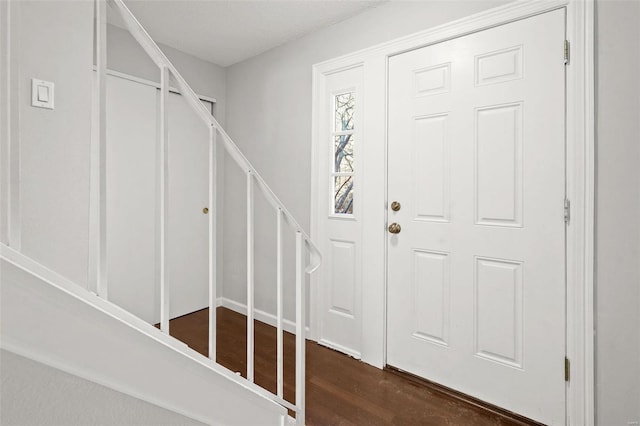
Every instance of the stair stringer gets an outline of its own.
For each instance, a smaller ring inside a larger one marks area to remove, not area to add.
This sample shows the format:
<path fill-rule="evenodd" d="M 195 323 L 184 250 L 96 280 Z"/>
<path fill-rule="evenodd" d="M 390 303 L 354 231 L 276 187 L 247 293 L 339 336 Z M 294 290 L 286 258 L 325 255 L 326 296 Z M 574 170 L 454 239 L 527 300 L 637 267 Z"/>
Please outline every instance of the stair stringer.
<path fill-rule="evenodd" d="M 182 343 L 113 304 L 102 299 L 5 245 L 0 244 L 0 347 L 7 350 L 205 423 L 213 425 L 284 425 L 287 420 L 287 410 L 269 398 L 267 392 L 199 354 Z"/>

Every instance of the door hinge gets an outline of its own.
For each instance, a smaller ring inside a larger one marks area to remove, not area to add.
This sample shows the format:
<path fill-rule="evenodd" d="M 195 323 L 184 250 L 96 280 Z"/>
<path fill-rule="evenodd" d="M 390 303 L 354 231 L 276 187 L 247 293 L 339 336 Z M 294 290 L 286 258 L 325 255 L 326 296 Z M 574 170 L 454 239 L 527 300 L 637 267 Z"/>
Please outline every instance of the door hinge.
<path fill-rule="evenodd" d="M 565 40 L 564 43 L 564 65 L 569 64 L 570 58 L 570 42 L 567 40 Z"/>
<path fill-rule="evenodd" d="M 564 369 L 565 381 L 568 382 L 570 381 L 570 362 L 568 358 L 566 357 L 565 356 L 564 365 Z"/>
<path fill-rule="evenodd" d="M 571 216 L 571 212 L 570 207 L 571 209 L 570 201 L 569 199 L 565 199 L 564 202 L 564 220 L 566 224 L 569 224 Z"/>

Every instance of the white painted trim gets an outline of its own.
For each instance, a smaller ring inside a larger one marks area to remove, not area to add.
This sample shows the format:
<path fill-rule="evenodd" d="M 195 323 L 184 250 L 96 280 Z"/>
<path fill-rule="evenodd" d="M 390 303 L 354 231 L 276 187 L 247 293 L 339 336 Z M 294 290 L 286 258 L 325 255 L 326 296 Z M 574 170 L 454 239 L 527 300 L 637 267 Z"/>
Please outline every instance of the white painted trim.
<path fill-rule="evenodd" d="M 217 303 L 217 266 L 218 262 L 217 245 L 217 227 L 218 223 L 217 219 L 218 215 L 217 204 L 217 133 L 214 127 L 210 125 L 209 132 L 209 162 L 208 167 L 209 171 L 208 206 L 209 210 L 208 221 L 208 311 L 208 353 L 211 360 L 216 361 L 217 351 L 217 316 L 214 307 Z"/>
<path fill-rule="evenodd" d="M 0 166 L 3 170 L 0 180 L 0 197 L 4 199 L 3 211 L 1 216 L 6 234 L 1 237 L 13 248 L 20 250 L 21 246 L 20 173 L 20 92 L 21 86 L 20 77 L 20 35 L 21 27 L 13 23 L 20 23 L 21 11 L 21 2 L 2 2 L 2 32 L 0 36 L 3 40 L 0 49 L 0 73 L 2 77 L 2 94 L 0 102 L 2 113 L 0 120 L 1 133 Z"/>
<path fill-rule="evenodd" d="M 354 66 L 358 63 L 377 56 L 392 56 L 422 47 L 508 23 L 564 7 L 573 2 L 580 2 L 584 0 L 550 0 L 546 1 L 532 0 L 520 0 L 481 12 L 425 30 L 354 52 L 313 65 L 313 69 L 325 75 Z"/>
<path fill-rule="evenodd" d="M 95 268 L 95 287 L 99 296 L 108 299 L 107 252 L 107 232 L 108 228 L 107 219 L 107 158 L 106 123 L 106 68 L 107 58 L 106 3 L 101 0 L 94 0 L 95 25 L 95 51 L 97 74 L 97 91 L 93 91 L 93 95 L 97 97 L 94 104 L 97 110 L 93 116 L 95 128 L 97 161 L 91 165 L 97 166 L 98 170 L 90 175 L 98 179 L 94 186 L 98 191 L 94 200 L 96 204 L 95 210 L 97 231 L 89 234 L 95 238 L 90 244 L 90 248 L 94 250 L 96 263 Z M 89 277 L 89 283 L 94 277 Z"/>
<path fill-rule="evenodd" d="M 277 388 L 276 392 L 277 396 L 283 398 L 283 391 L 284 381 L 283 377 L 284 351 L 283 316 L 284 316 L 283 307 L 283 273 L 282 250 L 282 213 L 279 207 L 276 211 L 276 294 L 276 317 L 277 345 L 276 350 L 277 354 L 276 358 L 277 370 L 276 380 Z"/>
<path fill-rule="evenodd" d="M 254 381 L 254 346 L 255 342 L 254 327 L 254 275 L 254 259 L 255 255 L 254 244 L 254 197 L 253 182 L 251 170 L 246 173 L 246 199 L 247 203 L 246 226 L 246 236 L 247 240 L 246 247 L 247 252 L 246 257 L 247 289 L 247 326 L 246 330 L 247 334 L 247 379 L 252 382 Z"/>
<path fill-rule="evenodd" d="M 306 287 L 304 267 L 305 255 L 304 250 L 302 233 L 298 231 L 296 234 L 296 287 L 295 295 L 296 299 L 296 327 L 295 340 L 296 344 L 295 357 L 295 395 L 296 417 L 296 424 L 300 426 L 304 426 L 305 422 L 306 408 L 306 329 L 305 325 L 306 317 L 305 313 L 306 309 Z"/>
<path fill-rule="evenodd" d="M 571 43 L 571 62 L 567 67 L 567 195 L 572 201 L 572 220 L 567 229 L 567 355 L 571 360 L 571 380 L 567 388 L 567 425 L 594 425 L 594 307 L 593 303 L 594 283 L 594 190 L 594 3 L 590 0 L 552 0 L 546 1 L 526 0 L 511 3 L 433 28 L 313 65 L 312 132 L 311 235 L 318 239 L 319 215 L 318 209 L 319 177 L 318 157 L 321 146 L 319 123 L 319 108 L 325 76 L 363 62 L 365 70 L 365 85 L 377 96 L 384 96 L 384 105 L 380 106 L 369 97 L 367 116 L 375 115 L 380 123 L 375 132 L 365 129 L 367 140 L 378 148 L 380 143 L 378 133 L 384 133 L 384 152 L 386 152 L 386 94 L 388 58 L 400 53 L 561 8 L 567 9 L 567 38 Z M 371 301 L 386 300 L 386 271 L 381 277 L 368 281 L 368 291 L 363 294 L 363 318 L 367 318 L 367 309 L 372 320 L 363 321 L 363 343 L 362 360 L 381 368 L 385 362 L 385 335 L 376 328 L 385 328 L 386 320 L 378 318 L 386 313 L 386 304 L 372 306 Z M 320 319 L 317 307 L 321 293 L 318 276 L 311 276 L 311 334 L 315 339 L 319 339 Z M 365 223 L 364 236 L 370 238 L 385 233 L 386 211 L 372 222 Z M 362 257 L 386 263 L 386 255 L 376 252 L 375 256 Z M 387 166 L 385 160 L 377 164 L 382 168 Z M 375 198 L 376 205 L 381 205 L 382 198 Z M 383 200 L 386 204 L 386 187 Z M 383 95 L 375 90 L 385 90 Z"/>
<path fill-rule="evenodd" d="M 10 19 L 9 17 L 10 7 L 8 2 L 0 2 L 0 242 L 8 244 L 9 240 L 10 217 L 9 213 L 10 209 L 10 172 L 11 168 L 10 153 L 10 142 L 11 138 L 10 125 L 10 74 L 9 70 L 10 64 Z"/>
<path fill-rule="evenodd" d="M 567 68 L 567 159 L 574 159 L 567 162 L 567 195 L 571 202 L 571 221 L 567 229 L 567 355 L 571 361 L 571 379 L 567 388 L 567 404 L 568 425 L 595 425 L 595 389 L 594 294 L 595 174 L 595 79 L 594 2 L 574 0 L 567 4 L 567 38 L 571 44 L 570 62 Z"/>
<path fill-rule="evenodd" d="M 318 229 L 320 225 L 319 221 L 323 216 L 319 210 L 319 195 L 321 180 L 319 173 L 322 169 L 319 164 L 320 152 L 322 146 L 319 134 L 325 130 L 319 125 L 320 117 L 320 106 L 324 90 L 324 83 L 326 76 L 318 70 L 316 64 L 312 68 L 312 98 L 311 147 L 310 170 L 311 175 L 310 184 L 310 236 L 312 235 L 319 240 L 320 237 Z M 320 310 L 323 305 L 321 298 L 323 294 L 320 290 L 320 281 L 318 275 L 322 274 L 323 265 L 320 265 L 318 273 L 310 276 L 309 295 L 309 324 L 307 338 L 317 342 L 320 338 L 321 322 Z"/>
<path fill-rule="evenodd" d="M 157 123 L 158 129 L 157 135 L 156 174 L 157 205 L 156 214 L 156 233 L 155 237 L 156 245 L 156 281 L 160 287 L 160 327 L 163 332 L 170 334 L 170 284 L 167 279 L 168 267 L 166 258 L 168 234 L 169 162 L 168 156 L 169 132 L 168 114 L 169 106 L 169 85 L 170 73 L 168 67 L 164 66 L 161 69 L 161 87 L 160 92 Z"/>
<path fill-rule="evenodd" d="M 238 313 L 246 316 L 247 312 L 247 305 L 228 298 L 220 297 L 217 304 L 218 307 L 224 307 Z M 277 327 L 277 319 L 275 315 L 259 309 L 254 309 L 254 319 L 264 323 L 273 327 Z M 283 319 L 283 330 L 294 335 L 296 328 L 295 322 L 287 319 Z M 309 333 L 309 327 L 306 327 L 306 338 L 310 340 Z"/>
<path fill-rule="evenodd" d="M 89 183 L 89 218 L 88 241 L 88 289 L 94 293 L 98 293 L 98 265 L 99 261 L 98 256 L 100 251 L 99 247 L 100 217 L 99 207 L 100 185 L 100 155 L 99 132 L 100 114 L 100 97 L 98 93 L 98 76 L 97 72 L 92 75 L 92 90 L 91 94 L 92 98 L 90 152 Z"/>
<path fill-rule="evenodd" d="M 116 305 L 103 299 L 97 295 L 74 283 L 17 251 L 3 244 L 0 244 L 0 258 L 17 267 L 74 298 L 101 312 L 152 339 L 166 346 L 199 364 L 221 375 L 232 382 L 236 383 L 270 401 L 281 404 L 275 395 L 237 375 L 233 372 L 209 359 L 180 341 L 164 333 L 157 328 Z M 92 381 L 97 381 L 92 378 L 78 375 Z M 1 344 L 5 344 L 4 339 L 0 339 Z M 116 388 L 107 384 L 108 387 Z"/>
<path fill-rule="evenodd" d="M 138 83 L 159 89 L 161 89 L 160 83 L 150 80 L 139 77 L 126 73 L 106 68 L 106 74 L 110 76 L 116 77 Z M 217 102 L 216 98 L 198 94 L 195 95 L 201 100 L 215 104 Z M 175 94 L 182 95 L 182 93 L 176 88 L 170 85 L 169 90 L 170 92 Z M 96 71 L 96 67 L 94 65 L 93 70 Z"/>

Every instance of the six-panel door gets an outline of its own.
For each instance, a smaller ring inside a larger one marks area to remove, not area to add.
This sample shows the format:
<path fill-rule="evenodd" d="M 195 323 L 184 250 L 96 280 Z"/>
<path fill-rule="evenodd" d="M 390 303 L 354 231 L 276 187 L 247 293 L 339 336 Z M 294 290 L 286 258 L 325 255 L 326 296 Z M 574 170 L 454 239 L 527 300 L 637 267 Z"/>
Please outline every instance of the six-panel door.
<path fill-rule="evenodd" d="M 565 424 L 565 387 L 563 370 L 565 350 L 565 235 L 564 231 L 565 161 L 564 124 L 564 45 L 565 11 L 559 10 L 391 57 L 389 63 L 388 202 L 398 201 L 402 207 L 397 212 L 388 207 L 389 223 L 399 223 L 402 232 L 388 235 L 388 293 L 387 364 L 418 375 L 547 424 Z"/>

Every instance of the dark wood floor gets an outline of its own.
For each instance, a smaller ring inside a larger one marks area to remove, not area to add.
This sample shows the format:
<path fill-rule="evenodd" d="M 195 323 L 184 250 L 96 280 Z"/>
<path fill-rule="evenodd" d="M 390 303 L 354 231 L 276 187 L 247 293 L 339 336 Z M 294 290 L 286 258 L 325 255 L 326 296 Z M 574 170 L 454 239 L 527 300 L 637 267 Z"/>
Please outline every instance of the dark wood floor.
<path fill-rule="evenodd" d="M 522 423 L 504 418 L 498 414 L 491 413 L 388 371 L 383 371 L 307 340 L 306 381 L 307 425 L 466 425 L 522 425 Z M 217 361 L 232 371 L 246 373 L 246 317 L 225 308 L 217 308 Z M 276 329 L 256 320 L 255 325 L 255 383 L 273 392 L 276 388 Z M 207 356 L 208 313 L 206 309 L 172 320 L 170 326 L 171 334 L 202 354 Z M 285 333 L 285 348 L 284 391 L 286 400 L 294 401 L 295 365 L 295 343 L 293 335 Z"/>

